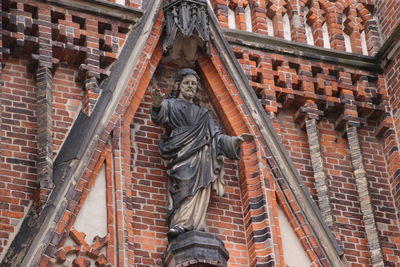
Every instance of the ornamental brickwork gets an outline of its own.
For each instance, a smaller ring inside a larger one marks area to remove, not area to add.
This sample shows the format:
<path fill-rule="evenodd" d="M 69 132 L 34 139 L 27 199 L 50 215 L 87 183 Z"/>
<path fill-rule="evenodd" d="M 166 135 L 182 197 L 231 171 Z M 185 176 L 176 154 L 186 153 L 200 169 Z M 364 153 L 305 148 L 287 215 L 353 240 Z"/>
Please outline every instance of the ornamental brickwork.
<path fill-rule="evenodd" d="M 241 160 L 237 162 L 226 160 L 225 177 L 228 185 L 225 197 L 212 196 L 206 220 L 206 231 L 217 235 L 229 253 L 228 266 L 286 266 L 292 252 L 286 249 L 288 231 L 292 232 L 299 245 L 293 250 L 302 252 L 313 266 L 397 266 L 400 261 L 400 69 L 400 4 L 395 0 L 334 0 L 210 0 L 209 31 L 209 50 L 211 57 L 199 49 L 194 68 L 202 77 L 200 97 L 203 105 L 212 111 L 214 118 L 225 133 L 232 135 L 251 132 L 256 142 L 244 145 Z M 162 266 L 167 252 L 167 174 L 158 150 L 158 143 L 166 133 L 150 121 L 151 91 L 156 88 L 167 94 L 174 86 L 174 74 L 179 64 L 163 53 L 165 36 L 162 0 L 64 1 L 5 0 L 0 3 L 1 17 L 0 28 L 0 266 L 86 266 L 91 263 L 101 266 Z M 95 181 L 104 176 L 106 216 L 95 221 L 104 220 L 106 235 L 100 234 L 93 240 L 84 239 L 91 233 L 80 230 L 77 219 L 95 188 Z M 282 213 L 290 228 L 285 228 Z M 200 264 L 195 259 L 190 264 Z"/>

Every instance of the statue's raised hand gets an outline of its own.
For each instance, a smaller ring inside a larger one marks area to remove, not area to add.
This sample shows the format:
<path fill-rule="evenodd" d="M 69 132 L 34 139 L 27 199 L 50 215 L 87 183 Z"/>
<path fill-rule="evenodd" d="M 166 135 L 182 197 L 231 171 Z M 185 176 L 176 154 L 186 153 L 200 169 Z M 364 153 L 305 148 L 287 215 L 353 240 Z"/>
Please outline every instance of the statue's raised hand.
<path fill-rule="evenodd" d="M 165 95 L 162 93 L 161 93 L 160 89 L 155 89 L 154 91 L 153 89 L 152 96 L 152 106 L 156 108 L 162 107 L 161 106 L 161 105 Z"/>

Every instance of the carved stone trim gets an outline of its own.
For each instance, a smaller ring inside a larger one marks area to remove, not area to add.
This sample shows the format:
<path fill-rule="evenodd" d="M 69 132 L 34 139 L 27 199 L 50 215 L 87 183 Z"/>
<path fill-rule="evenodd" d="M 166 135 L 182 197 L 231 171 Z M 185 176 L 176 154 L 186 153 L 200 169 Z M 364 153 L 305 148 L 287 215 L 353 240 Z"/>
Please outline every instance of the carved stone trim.
<path fill-rule="evenodd" d="M 48 0 L 48 2 L 52 4 L 87 13 L 119 20 L 125 22 L 131 23 L 135 23 L 139 21 L 140 17 L 143 15 L 143 11 L 139 9 L 110 2 L 111 1 L 97 0 L 84 1 L 74 0 Z"/>
<path fill-rule="evenodd" d="M 380 67 L 375 57 L 369 56 L 357 55 L 350 53 L 344 52 L 297 43 L 274 37 L 271 37 L 263 34 L 248 32 L 232 29 L 224 29 L 224 35 L 230 43 L 273 52 L 273 53 L 284 54 L 301 57 L 314 60 L 319 60 L 325 62 L 371 71 L 379 71 Z"/>

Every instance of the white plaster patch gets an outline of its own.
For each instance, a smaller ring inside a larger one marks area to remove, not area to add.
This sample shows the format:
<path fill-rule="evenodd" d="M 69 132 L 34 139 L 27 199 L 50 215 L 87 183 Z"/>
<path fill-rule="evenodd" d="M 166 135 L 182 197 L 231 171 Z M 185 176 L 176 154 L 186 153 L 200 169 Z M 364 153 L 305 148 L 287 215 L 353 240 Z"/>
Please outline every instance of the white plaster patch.
<path fill-rule="evenodd" d="M 291 41 L 291 29 L 290 22 L 288 14 L 285 14 L 283 17 L 284 34 L 284 39 Z"/>
<path fill-rule="evenodd" d="M 327 23 L 323 23 L 322 28 L 323 38 L 324 48 L 331 48 L 330 44 L 330 40 L 328 28 Z"/>
<path fill-rule="evenodd" d="M 306 34 L 307 42 L 307 44 L 312 45 L 314 45 L 314 40 L 311 26 L 307 23 L 307 16 L 309 12 L 309 8 L 307 6 L 304 10 L 304 22 Z"/>
<path fill-rule="evenodd" d="M 125 0 L 116 0 L 115 2 L 118 4 L 125 5 Z"/>
<path fill-rule="evenodd" d="M 280 226 L 281 235 L 283 248 L 285 265 L 289 267 L 302 267 L 311 266 L 311 262 L 295 233 L 284 213 L 278 205 L 278 215 Z"/>
<path fill-rule="evenodd" d="M 89 193 L 76 219 L 74 226 L 77 231 L 84 232 L 86 235 L 85 240 L 88 244 L 92 244 L 93 239 L 96 235 L 102 237 L 107 236 L 107 218 L 106 195 L 106 188 L 105 169 L 105 165 L 103 164 Z"/>
<path fill-rule="evenodd" d="M 368 55 L 368 51 L 366 38 L 365 31 L 362 31 L 360 35 L 362 50 L 362 54 L 364 55 Z"/>
<path fill-rule="evenodd" d="M 234 10 L 233 10 L 229 8 L 228 9 L 228 27 L 232 29 L 236 29 L 236 19 Z"/>
<path fill-rule="evenodd" d="M 343 14 L 342 17 L 342 27 L 344 40 L 346 53 L 347 52 L 352 52 L 350 36 L 344 32 L 345 26 L 344 27 L 344 22 L 345 22 L 347 18 L 345 17 L 347 16 Z"/>
<path fill-rule="evenodd" d="M 269 36 L 274 36 L 274 28 L 273 23 L 271 18 L 267 17 L 267 21 L 268 33 Z"/>
<path fill-rule="evenodd" d="M 252 24 L 251 11 L 249 3 L 244 10 L 245 11 L 244 15 L 245 17 L 246 27 L 246 31 L 252 32 Z"/>

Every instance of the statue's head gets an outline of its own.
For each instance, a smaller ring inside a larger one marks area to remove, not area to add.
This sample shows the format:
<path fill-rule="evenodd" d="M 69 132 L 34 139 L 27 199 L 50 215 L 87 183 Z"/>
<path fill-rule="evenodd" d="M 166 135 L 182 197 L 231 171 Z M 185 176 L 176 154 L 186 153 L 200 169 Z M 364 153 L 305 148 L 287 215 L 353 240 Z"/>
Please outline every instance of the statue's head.
<path fill-rule="evenodd" d="M 197 73 L 192 69 L 188 68 L 185 68 L 180 70 L 177 74 L 177 76 L 175 82 L 175 89 L 170 93 L 169 97 L 174 98 L 181 98 L 187 101 L 192 102 L 196 104 L 198 104 L 199 100 L 196 96 L 198 85 L 200 79 Z"/>

